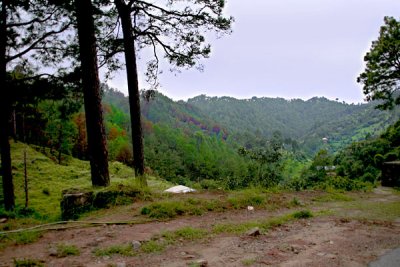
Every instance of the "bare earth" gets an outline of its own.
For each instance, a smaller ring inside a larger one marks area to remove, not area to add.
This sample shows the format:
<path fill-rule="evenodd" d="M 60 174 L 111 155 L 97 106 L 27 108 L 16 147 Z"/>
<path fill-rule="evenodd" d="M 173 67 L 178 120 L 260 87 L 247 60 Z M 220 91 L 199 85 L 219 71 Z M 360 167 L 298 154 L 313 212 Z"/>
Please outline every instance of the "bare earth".
<path fill-rule="evenodd" d="M 379 188 L 370 193 L 359 193 L 351 195 L 355 200 L 348 202 L 335 201 L 331 202 L 311 202 L 314 193 L 300 193 L 287 196 L 291 198 L 295 196 L 310 209 L 314 211 L 331 211 L 330 215 L 319 216 L 309 219 L 298 220 L 273 229 L 256 237 L 244 235 L 222 234 L 195 241 L 181 241 L 160 253 L 144 254 L 134 257 L 115 256 L 96 257 L 93 253 L 94 249 L 130 243 L 134 240 L 141 241 L 150 240 L 152 236 L 166 230 L 174 230 L 187 226 L 209 229 L 213 224 L 251 221 L 278 216 L 295 210 L 283 209 L 274 211 L 258 210 L 251 212 L 244 210 L 230 211 L 222 213 L 209 213 L 204 215 L 179 218 L 166 222 L 154 222 L 132 225 L 104 225 L 96 227 L 86 227 L 46 232 L 37 242 L 27 245 L 9 246 L 0 252 L 0 266 L 13 266 L 13 259 L 38 259 L 47 266 L 189 266 L 198 261 L 206 261 L 209 266 L 364 266 L 390 250 L 400 246 L 400 210 L 390 211 L 395 214 L 394 218 L 382 220 L 371 214 L 368 209 L 357 208 L 359 203 L 362 207 L 378 203 L 393 203 L 400 202 L 400 194 L 386 188 Z M 79 248 L 81 255 L 59 258 L 51 255 L 51 248 L 60 243 L 73 244 Z M 134 205 L 125 209 L 123 214 L 105 215 L 97 220 L 127 219 L 138 213 Z"/>

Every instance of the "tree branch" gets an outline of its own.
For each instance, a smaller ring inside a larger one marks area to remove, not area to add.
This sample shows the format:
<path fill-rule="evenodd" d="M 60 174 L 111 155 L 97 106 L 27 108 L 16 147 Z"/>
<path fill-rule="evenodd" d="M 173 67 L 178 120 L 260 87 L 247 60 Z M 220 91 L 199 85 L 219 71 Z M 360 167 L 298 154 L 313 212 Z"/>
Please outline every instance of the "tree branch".
<path fill-rule="evenodd" d="M 49 16 L 43 19 L 35 18 L 29 21 L 17 23 L 12 23 L 6 24 L 7 29 L 8 28 L 15 27 L 26 26 L 35 23 L 43 23 L 49 20 L 59 9 L 55 9 Z"/>
<path fill-rule="evenodd" d="M 36 45 L 43 41 L 50 36 L 61 33 L 62 32 L 69 28 L 69 27 L 72 23 L 70 22 L 63 27 L 57 31 L 51 31 L 46 33 L 35 41 L 32 44 L 22 51 L 14 55 L 10 56 L 6 58 L 6 62 L 9 62 L 24 55 L 30 51 L 35 48 Z"/>

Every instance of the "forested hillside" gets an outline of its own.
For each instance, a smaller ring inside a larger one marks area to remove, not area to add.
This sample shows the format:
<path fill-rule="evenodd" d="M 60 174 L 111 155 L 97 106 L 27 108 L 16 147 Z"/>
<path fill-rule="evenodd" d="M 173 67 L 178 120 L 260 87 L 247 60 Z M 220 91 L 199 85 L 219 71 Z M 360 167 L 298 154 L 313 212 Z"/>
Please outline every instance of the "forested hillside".
<path fill-rule="evenodd" d="M 399 111 L 380 111 L 375 109 L 373 104 L 348 104 L 316 97 L 307 101 L 264 98 L 254 98 L 247 100 L 240 100 L 228 97 L 221 98 L 201 96 L 185 101 L 176 102 L 158 92 L 149 100 L 142 98 L 142 110 L 145 145 L 145 160 L 149 170 L 166 179 L 180 183 L 187 184 L 190 180 L 194 182 L 202 182 L 205 187 L 212 180 L 213 186 L 222 186 L 230 188 L 245 187 L 251 184 L 260 184 L 268 186 L 298 177 L 306 159 L 311 159 L 321 148 L 329 154 L 344 148 L 352 142 L 379 135 L 391 124 L 398 119 Z M 103 85 L 106 127 L 111 158 L 130 164 L 132 160 L 127 96 Z"/>
<path fill-rule="evenodd" d="M 208 97 L 203 95 L 184 101 L 175 102 L 162 94 L 158 93 L 149 101 L 142 101 L 142 114 L 145 119 L 145 128 L 154 123 L 174 128 L 178 128 L 187 133 L 199 130 L 208 135 L 213 134 L 219 135 L 226 140 L 229 136 L 230 141 L 246 147 L 252 147 L 256 139 L 263 138 L 267 139 L 272 137 L 274 133 L 278 133 L 282 136 L 286 147 L 293 148 L 312 156 L 321 148 L 327 149 L 332 152 L 338 151 L 352 142 L 362 140 L 370 136 L 376 136 L 400 118 L 399 110 L 383 111 L 375 109 L 375 103 L 361 104 L 349 104 L 317 97 L 312 98 L 306 101 L 299 99 L 288 100 L 281 98 L 255 98 L 242 100 L 229 97 Z M 104 98 L 104 102 L 119 108 L 127 114 L 129 108 L 127 98 L 120 92 L 106 88 Z M 327 144 L 323 142 L 323 138 L 328 138 Z"/>
<path fill-rule="evenodd" d="M 328 138 L 328 150 L 337 151 L 353 141 L 358 141 L 369 135 L 376 135 L 383 131 L 386 127 L 399 119 L 399 111 L 382 111 L 374 109 L 376 103 L 362 104 L 349 104 L 342 102 L 332 101 L 325 98 L 315 97 L 305 101 L 300 99 L 286 100 L 282 98 L 254 98 L 241 100 L 229 97 L 209 97 L 202 95 L 188 100 L 188 103 L 200 109 L 210 117 L 219 122 L 231 132 L 235 134 L 235 139 L 244 144 L 249 136 L 259 135 L 270 138 L 274 132 L 279 131 L 286 140 L 292 139 L 296 141 L 304 151 L 311 155 L 320 149 L 323 145 L 322 138 Z"/>

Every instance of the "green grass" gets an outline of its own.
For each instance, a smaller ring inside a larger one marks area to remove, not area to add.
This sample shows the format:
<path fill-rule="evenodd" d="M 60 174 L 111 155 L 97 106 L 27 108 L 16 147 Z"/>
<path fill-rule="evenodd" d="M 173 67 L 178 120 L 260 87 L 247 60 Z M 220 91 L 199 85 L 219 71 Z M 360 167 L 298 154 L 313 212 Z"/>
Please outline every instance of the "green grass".
<path fill-rule="evenodd" d="M 131 245 L 129 244 L 126 244 L 122 245 L 115 245 L 105 248 L 98 248 L 93 251 L 94 255 L 99 257 L 104 256 L 122 255 L 123 256 L 135 256 L 136 254 Z"/>
<path fill-rule="evenodd" d="M 11 142 L 12 166 L 13 166 L 14 182 L 17 206 L 23 206 L 25 202 L 24 189 L 24 164 L 23 160 L 24 148 L 27 152 L 27 166 L 29 197 L 29 207 L 33 209 L 36 213 L 40 215 L 38 220 L 44 222 L 60 220 L 60 203 L 62 190 L 72 188 L 81 188 L 79 189 L 91 188 L 90 167 L 89 162 L 80 160 L 70 157 L 66 157 L 61 165 L 56 162 L 44 154 L 37 151 L 31 147 L 19 142 L 17 143 Z M 137 186 L 132 169 L 118 162 L 109 162 L 109 168 L 112 187 L 121 185 L 135 187 Z M 154 177 L 147 177 L 150 190 L 154 190 L 159 191 L 169 187 L 170 183 Z M 149 197 L 145 191 L 143 197 Z M 122 204 L 126 203 L 126 200 L 121 199 Z"/>
<path fill-rule="evenodd" d="M 244 190 L 233 192 L 228 196 L 228 201 L 232 206 L 233 208 L 238 209 L 245 208 L 248 206 L 257 206 L 255 207 L 265 206 L 268 202 L 268 198 L 269 200 L 267 193 L 266 193 L 259 189 L 255 188 L 250 188 Z"/>
<path fill-rule="evenodd" d="M 0 235 L 0 242 L 5 244 L 8 242 L 10 242 L 14 244 L 21 245 L 33 243 L 37 241 L 41 236 L 42 238 L 42 234 L 41 232 L 33 231 L 26 231 L 24 232 L 14 233 L 7 235 Z"/>
<path fill-rule="evenodd" d="M 164 241 L 156 240 L 152 240 L 145 242 L 141 247 L 141 251 L 144 253 L 154 253 L 161 252 L 167 247 L 168 243 Z"/>
<path fill-rule="evenodd" d="M 80 255 L 80 250 L 74 245 L 70 245 L 62 243 L 58 244 L 57 245 L 57 257 L 61 257 L 74 256 Z"/>
<path fill-rule="evenodd" d="M 34 259 L 14 259 L 14 266 L 17 267 L 35 267 L 33 266 L 40 267 L 44 267 L 44 265 L 43 261 Z"/>
<path fill-rule="evenodd" d="M 301 210 L 303 211 L 299 211 L 292 214 L 294 218 L 299 219 L 304 219 L 313 217 L 313 213 L 312 215 L 311 211 L 307 210 Z"/>
<path fill-rule="evenodd" d="M 185 227 L 174 231 L 166 231 L 161 234 L 161 237 L 171 243 L 176 242 L 176 240 L 187 240 L 194 241 L 192 240 L 200 239 L 207 235 L 207 231 L 206 230 L 189 227 Z"/>
<path fill-rule="evenodd" d="M 249 259 L 244 259 L 241 261 L 244 266 L 250 266 L 254 264 L 255 264 L 256 260 L 257 259 L 251 258 L 247 258 Z"/>
<path fill-rule="evenodd" d="M 257 227 L 261 229 L 262 232 L 265 232 L 272 228 L 276 227 L 297 219 L 308 218 L 313 216 L 311 212 L 307 210 L 299 211 L 292 213 L 268 219 L 262 220 L 253 221 L 249 221 L 242 223 L 234 223 L 218 224 L 213 227 L 213 233 L 218 234 L 225 233 L 238 234 L 242 234 L 253 228 Z"/>
<path fill-rule="evenodd" d="M 142 215 L 146 215 L 150 218 L 159 219 L 167 219 L 174 218 L 178 216 L 189 215 L 201 215 L 208 211 L 220 211 L 227 208 L 227 204 L 222 201 L 188 198 L 189 199 L 169 200 L 164 200 L 149 204 L 142 207 L 141 212 Z"/>
<path fill-rule="evenodd" d="M 312 200 L 319 202 L 335 202 L 339 201 L 341 202 L 354 201 L 354 198 L 351 197 L 343 193 L 339 192 L 327 192 L 323 195 L 315 198 Z"/>
<path fill-rule="evenodd" d="M 363 219 L 368 220 L 389 221 L 393 221 L 400 218 L 400 202 L 396 201 L 397 202 L 372 201 L 359 201 L 347 203 L 343 205 L 343 209 L 338 214 L 347 218 Z"/>

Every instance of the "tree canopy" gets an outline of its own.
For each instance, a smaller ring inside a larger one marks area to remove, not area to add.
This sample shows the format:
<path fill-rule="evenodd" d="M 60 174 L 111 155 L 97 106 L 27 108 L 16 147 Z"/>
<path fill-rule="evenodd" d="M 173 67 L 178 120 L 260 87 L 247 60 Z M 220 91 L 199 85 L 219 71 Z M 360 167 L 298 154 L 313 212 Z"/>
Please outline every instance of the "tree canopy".
<path fill-rule="evenodd" d="M 382 104 L 378 105 L 378 108 L 385 109 L 391 109 L 396 105 L 400 104 L 400 30 L 400 21 L 398 21 L 392 17 L 384 17 L 384 24 L 381 28 L 379 38 L 375 41 L 373 41 L 370 51 L 365 55 L 364 60 L 366 63 L 366 70 L 357 78 L 357 82 L 362 83 L 364 92 L 368 101 L 377 100 L 383 100 Z"/>

